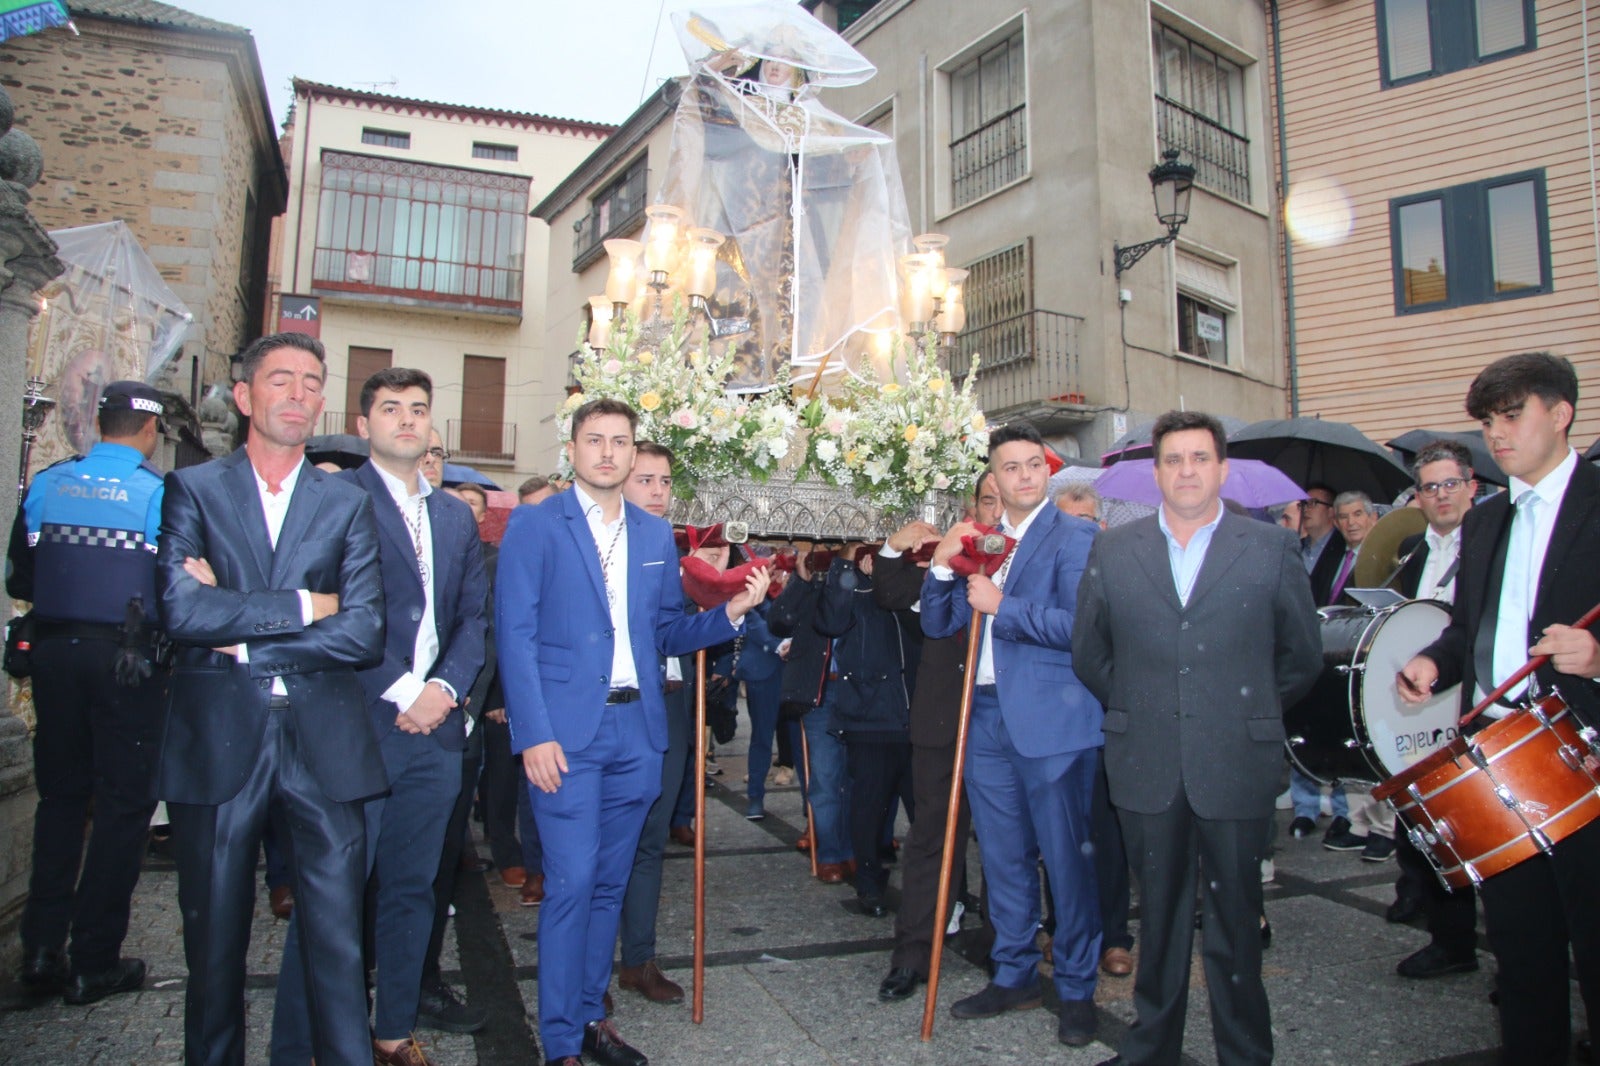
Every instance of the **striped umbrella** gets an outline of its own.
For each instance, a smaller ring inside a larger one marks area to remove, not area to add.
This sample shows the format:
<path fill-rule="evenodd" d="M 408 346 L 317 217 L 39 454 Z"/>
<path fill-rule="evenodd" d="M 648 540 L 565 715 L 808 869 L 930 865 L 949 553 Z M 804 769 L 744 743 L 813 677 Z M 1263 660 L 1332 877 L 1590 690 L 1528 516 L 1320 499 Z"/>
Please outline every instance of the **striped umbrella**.
<path fill-rule="evenodd" d="M 0 40 L 36 33 L 45 29 L 70 24 L 70 18 L 66 3 L 61 0 L 0 0 Z"/>

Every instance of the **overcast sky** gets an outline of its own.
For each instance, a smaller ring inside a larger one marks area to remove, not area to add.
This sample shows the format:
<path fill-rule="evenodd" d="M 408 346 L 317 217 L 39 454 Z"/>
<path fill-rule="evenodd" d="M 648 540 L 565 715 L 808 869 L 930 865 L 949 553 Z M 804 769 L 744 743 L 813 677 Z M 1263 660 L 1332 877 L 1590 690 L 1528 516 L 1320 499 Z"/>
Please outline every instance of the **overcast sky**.
<path fill-rule="evenodd" d="M 280 125 L 291 99 L 290 80 L 294 76 L 344 87 L 441 102 L 501 108 L 592 121 L 619 123 L 664 79 L 685 72 L 686 65 L 671 26 L 670 13 L 684 8 L 720 6 L 724 0 L 378 0 L 168 0 L 178 7 L 250 29 L 255 38 L 274 114 Z"/>

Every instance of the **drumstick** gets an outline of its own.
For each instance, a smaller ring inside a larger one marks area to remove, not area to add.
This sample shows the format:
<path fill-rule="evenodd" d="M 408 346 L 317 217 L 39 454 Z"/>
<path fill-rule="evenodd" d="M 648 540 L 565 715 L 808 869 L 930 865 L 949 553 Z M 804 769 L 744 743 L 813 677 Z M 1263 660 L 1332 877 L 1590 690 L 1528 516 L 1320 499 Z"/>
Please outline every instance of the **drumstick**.
<path fill-rule="evenodd" d="M 1459 726 L 1465 726 L 1491 706 L 1511 689 L 1549 661 L 1551 656 L 1546 653 L 1534 657 L 1517 670 L 1504 682 L 1487 695 L 1483 701 L 1476 706 L 1460 720 Z M 1575 629 L 1587 629 L 1600 618 L 1600 604 L 1597 604 L 1571 626 Z"/>

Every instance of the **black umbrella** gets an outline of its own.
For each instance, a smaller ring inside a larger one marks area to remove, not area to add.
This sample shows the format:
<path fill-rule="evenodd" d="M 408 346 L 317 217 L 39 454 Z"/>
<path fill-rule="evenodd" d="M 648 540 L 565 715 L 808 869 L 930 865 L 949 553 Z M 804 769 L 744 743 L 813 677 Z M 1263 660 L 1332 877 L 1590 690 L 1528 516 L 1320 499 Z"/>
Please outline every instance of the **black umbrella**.
<path fill-rule="evenodd" d="M 1154 419 L 1140 425 L 1114 442 L 1108 451 L 1101 455 L 1101 465 L 1108 466 L 1126 459 L 1153 459 L 1152 434 Z M 1248 425 L 1243 419 L 1223 415 L 1217 416 L 1228 437 Z"/>
<path fill-rule="evenodd" d="M 1478 480 L 1500 486 L 1508 485 L 1507 478 L 1488 450 L 1481 433 L 1477 431 L 1452 431 L 1412 430 L 1388 442 L 1389 448 L 1400 455 L 1408 467 L 1413 462 L 1417 453 L 1428 444 L 1440 440 L 1450 441 L 1466 447 L 1471 455 L 1471 465 Z"/>
<path fill-rule="evenodd" d="M 1409 472 L 1389 453 L 1350 424 L 1311 418 L 1299 418 L 1252 423 L 1229 437 L 1228 457 L 1258 459 L 1273 465 L 1303 487 L 1322 482 L 1337 491 L 1364 491 L 1376 502 L 1388 503 L 1413 484 Z"/>
<path fill-rule="evenodd" d="M 1592 462 L 1600 463 L 1600 439 L 1597 439 L 1584 455 L 1584 458 Z"/>
<path fill-rule="evenodd" d="M 306 457 L 313 463 L 328 461 L 336 463 L 344 469 L 352 469 L 365 463 L 370 454 L 368 441 L 354 434 L 328 434 L 309 437 L 306 446 Z"/>

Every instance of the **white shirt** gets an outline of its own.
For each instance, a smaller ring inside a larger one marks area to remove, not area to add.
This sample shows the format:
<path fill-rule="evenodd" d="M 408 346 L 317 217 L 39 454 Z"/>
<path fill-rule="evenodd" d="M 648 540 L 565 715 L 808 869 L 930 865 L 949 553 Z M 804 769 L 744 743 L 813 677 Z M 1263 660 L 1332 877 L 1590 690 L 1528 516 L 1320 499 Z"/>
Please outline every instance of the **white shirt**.
<path fill-rule="evenodd" d="M 400 513 L 409 540 L 415 545 L 418 538 L 417 529 L 420 521 L 421 560 L 426 563 L 423 582 L 424 606 L 414 642 L 412 669 L 398 677 L 381 696 L 395 705 L 401 713 L 406 711 L 422 692 L 428 680 L 428 673 L 440 653 L 435 612 L 435 555 L 426 500 L 433 488 L 419 473 L 415 478 L 419 491 L 411 493 L 400 479 L 373 464 Z M 452 686 L 440 679 L 434 679 L 455 699 L 457 695 Z"/>
<path fill-rule="evenodd" d="M 1560 506 L 1578 462 L 1578 454 L 1570 448 L 1566 459 L 1534 486 L 1512 476 L 1508 491 L 1515 511 L 1510 532 L 1495 631 L 1492 685 L 1478 684 L 1478 703 L 1493 688 L 1510 676 L 1529 659 L 1528 649 L 1538 636 L 1528 632 L 1537 597 L 1539 581 Z M 1526 680 L 1506 693 L 1505 699 L 1514 702 L 1527 688 Z M 1500 718 L 1507 709 L 1497 704 L 1484 713 Z"/>
<path fill-rule="evenodd" d="M 978 665 L 974 683 L 978 685 L 995 685 L 992 642 L 992 617 L 984 626 Z M 1047 498 L 1027 515 L 1021 523 L 1014 528 L 1010 524 L 1008 515 L 1002 515 L 1001 530 L 1018 542 L 1018 546 L 1038 515 L 1047 507 L 1054 504 Z M 1009 578 L 1009 565 L 1017 549 L 1013 547 L 1013 551 L 996 576 L 996 583 L 1003 591 L 1005 583 Z M 955 580 L 955 573 L 947 566 L 932 566 L 931 571 L 938 580 L 947 581 Z"/>
<path fill-rule="evenodd" d="M 1225 509 L 1218 500 L 1217 505 L 1217 514 L 1212 520 L 1192 533 L 1186 546 L 1180 544 L 1168 525 L 1165 506 L 1158 507 L 1158 525 L 1167 542 L 1170 569 L 1180 603 L 1186 607 L 1216 529 L 1219 525 Z"/>
<path fill-rule="evenodd" d="M 252 466 L 252 472 L 256 482 L 271 545 L 275 550 L 293 493 L 304 464 L 304 460 L 283 478 L 278 494 L 271 493 L 266 482 Z M 300 601 L 303 626 L 310 626 L 313 622 L 314 614 L 309 590 L 301 589 L 296 591 Z M 271 693 L 276 696 L 287 696 L 287 690 L 281 677 L 272 677 Z M 235 657 L 238 662 L 246 663 L 250 662 L 247 644 L 242 643 L 237 646 Z"/>
<path fill-rule="evenodd" d="M 1451 574 L 1449 580 L 1441 583 L 1441 579 L 1455 563 L 1459 554 L 1461 530 L 1459 525 L 1448 534 L 1439 534 L 1429 525 L 1424 535 L 1428 553 L 1417 588 L 1417 597 L 1425 599 L 1430 599 L 1453 604 L 1455 590 L 1456 574 Z"/>
<path fill-rule="evenodd" d="M 572 488 L 586 519 L 598 552 L 597 562 L 604 578 L 614 638 L 612 667 L 609 688 L 639 688 L 638 674 L 633 658 L 628 616 L 628 542 L 626 524 L 626 504 L 619 501 L 619 516 L 611 523 L 604 522 L 602 508 L 575 482 Z"/>

